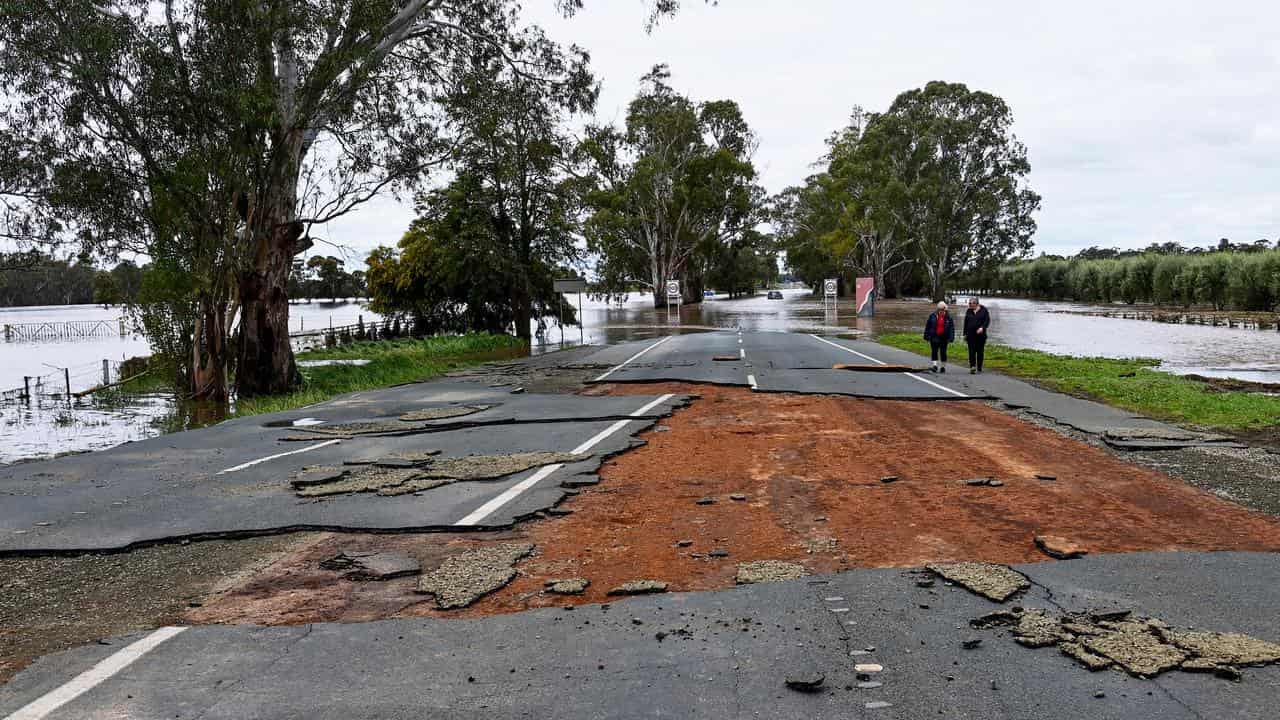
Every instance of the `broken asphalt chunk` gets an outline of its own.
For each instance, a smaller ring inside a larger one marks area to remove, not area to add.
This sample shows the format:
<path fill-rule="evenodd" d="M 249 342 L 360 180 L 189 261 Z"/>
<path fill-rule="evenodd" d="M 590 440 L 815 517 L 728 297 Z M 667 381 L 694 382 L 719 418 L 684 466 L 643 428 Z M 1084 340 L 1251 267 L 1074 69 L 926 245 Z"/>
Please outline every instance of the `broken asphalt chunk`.
<path fill-rule="evenodd" d="M 534 544 L 503 544 L 469 551 L 450 557 L 437 569 L 421 578 L 418 585 L 418 592 L 435 595 L 436 605 L 441 609 L 452 609 L 466 607 L 482 597 L 506 585 L 516 576 L 515 564 L 534 550 Z"/>
<path fill-rule="evenodd" d="M 825 680 L 824 674 L 814 672 L 791 674 L 785 678 L 785 683 L 788 688 L 798 692 L 818 692 L 821 688 Z"/>
<path fill-rule="evenodd" d="M 383 581 L 416 575 L 421 572 L 420 563 L 416 559 L 404 554 L 385 552 L 376 552 L 367 554 L 349 555 L 342 553 L 320 564 L 327 569 L 346 569 L 344 576 L 347 580 L 362 581 Z"/>
<path fill-rule="evenodd" d="M 1087 550 L 1077 543 L 1058 536 L 1048 535 L 1038 535 L 1034 537 L 1034 544 L 1043 552 L 1051 557 L 1062 560 L 1079 558 L 1087 554 Z"/>
<path fill-rule="evenodd" d="M 546 583 L 547 592 L 565 595 L 575 595 L 582 594 L 590 584 L 589 579 L 577 577 L 572 578 L 553 580 L 548 580 Z"/>
<path fill-rule="evenodd" d="M 808 570 L 801 564 L 775 560 L 764 560 L 738 563 L 735 580 L 736 584 L 749 584 L 790 580 L 808 576 Z"/>
<path fill-rule="evenodd" d="M 1131 674 L 1140 677 L 1149 678 L 1180 665 L 1188 656 L 1185 652 L 1174 646 L 1166 644 L 1148 630 L 1127 629 L 1100 636 L 1092 636 L 1084 638 L 1082 643 L 1089 652 L 1109 658 Z"/>
<path fill-rule="evenodd" d="M 965 562 L 949 564 L 931 564 L 926 568 L 945 579 L 996 602 L 1003 602 L 1030 587 L 1030 583 L 1026 577 L 1006 566 L 979 562 Z"/>
<path fill-rule="evenodd" d="M 666 592 L 668 588 L 668 584 L 664 582 L 655 580 L 644 579 L 630 581 L 609 590 L 607 595 L 612 596 L 639 595 L 644 594 L 661 593 Z"/>
<path fill-rule="evenodd" d="M 1164 628 L 1157 628 L 1157 632 L 1164 641 L 1174 645 L 1196 656 L 1220 665 L 1254 665 L 1280 662 L 1280 644 L 1270 643 L 1243 634 L 1189 631 L 1181 631 Z"/>
<path fill-rule="evenodd" d="M 715 503 L 715 499 L 711 497 L 701 497 L 696 502 L 697 505 L 710 505 Z"/>
<path fill-rule="evenodd" d="M 482 404 L 484 405 L 467 405 L 426 408 L 409 412 L 400 416 L 399 420 L 406 422 L 418 422 L 458 417 L 472 414 L 493 408 L 494 405 Z"/>

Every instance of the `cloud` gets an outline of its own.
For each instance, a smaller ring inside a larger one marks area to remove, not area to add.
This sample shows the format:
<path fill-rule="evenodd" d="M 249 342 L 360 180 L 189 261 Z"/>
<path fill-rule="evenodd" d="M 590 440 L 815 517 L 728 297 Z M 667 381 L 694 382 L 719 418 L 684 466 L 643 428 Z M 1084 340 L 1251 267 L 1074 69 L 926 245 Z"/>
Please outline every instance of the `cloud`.
<path fill-rule="evenodd" d="M 563 43 L 586 47 L 604 84 L 598 112 L 603 119 L 620 120 L 642 74 L 659 61 L 670 64 L 675 86 L 697 99 L 736 99 L 761 140 L 756 160 L 770 192 L 803 181 L 829 133 L 844 124 L 853 105 L 883 110 L 897 93 L 935 79 L 959 82 L 1003 96 L 1015 114 L 1015 132 L 1029 146 L 1033 186 L 1045 196 L 1036 239 L 1039 250 L 1066 254 L 1091 245 L 1130 247 L 1171 240 L 1204 245 L 1224 236 L 1240 241 L 1280 235 L 1280 92 L 1280 45 L 1272 37 L 1280 22 L 1280 7 L 1270 3 L 1116 2 L 1032 3 L 1000 0 L 977 3 L 900 0 L 894 3 L 859 3 L 837 0 L 780 3 L 775 0 L 726 0 L 715 6 L 689 0 L 680 14 L 644 34 L 645 3 L 635 0 L 587 0 L 584 10 L 569 20 L 557 16 L 552 0 L 526 0 L 526 16 Z M 410 207 L 383 203 L 331 224 L 330 235 L 363 251 L 396 241 L 413 215 Z"/>

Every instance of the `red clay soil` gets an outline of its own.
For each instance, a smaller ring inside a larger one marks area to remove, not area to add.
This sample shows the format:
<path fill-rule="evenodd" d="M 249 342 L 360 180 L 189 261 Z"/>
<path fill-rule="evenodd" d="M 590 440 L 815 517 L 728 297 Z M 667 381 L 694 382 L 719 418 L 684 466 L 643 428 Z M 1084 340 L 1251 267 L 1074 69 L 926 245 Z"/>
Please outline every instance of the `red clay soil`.
<path fill-rule="evenodd" d="M 428 598 L 414 594 L 414 578 L 380 583 L 351 583 L 316 565 L 342 548 L 395 550 L 419 557 L 428 571 L 454 552 L 487 543 L 519 539 L 537 544 L 535 555 L 519 563 L 520 576 L 502 590 L 451 616 L 487 615 L 541 606 L 607 601 L 606 590 L 633 579 L 663 579 L 674 591 L 731 587 L 738 562 L 769 559 L 798 561 L 816 573 L 856 567 L 916 566 L 935 561 L 981 560 L 1009 564 L 1049 559 L 1033 544 L 1036 534 L 1061 536 L 1096 554 L 1150 550 L 1280 550 L 1280 520 L 1241 507 L 1159 473 L 1126 463 L 1102 450 L 1024 422 L 976 402 L 915 402 L 754 393 L 743 389 L 671 383 L 605 386 L 595 392 L 651 395 L 668 392 L 701 397 L 643 436 L 649 444 L 611 459 L 600 469 L 601 483 L 563 504 L 573 515 L 528 523 L 502 535 L 324 536 L 189 612 L 190 622 L 289 623 L 440 614 Z M 543 593 L 545 580 L 576 576 L 592 581 L 585 595 L 570 597 Z M 991 475 L 1005 483 L 999 487 L 969 487 L 964 480 Z M 728 551 L 727 558 L 708 557 L 713 548 Z M 1035 474 L 1056 476 L 1056 480 L 1035 480 Z"/>

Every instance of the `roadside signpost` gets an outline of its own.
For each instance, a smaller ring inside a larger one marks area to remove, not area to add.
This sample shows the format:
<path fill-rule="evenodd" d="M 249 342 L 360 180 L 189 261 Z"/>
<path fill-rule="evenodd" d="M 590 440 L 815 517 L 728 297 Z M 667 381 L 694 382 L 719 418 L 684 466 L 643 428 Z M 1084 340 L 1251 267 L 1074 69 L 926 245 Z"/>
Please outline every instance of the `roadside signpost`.
<path fill-rule="evenodd" d="M 585 279 L 580 278 L 554 279 L 554 292 L 559 293 L 578 293 L 578 323 L 580 330 L 580 344 L 585 344 L 582 313 L 582 292 L 586 290 L 587 284 Z M 561 345 L 564 345 L 564 334 L 563 303 L 560 307 L 560 323 Z"/>
<path fill-rule="evenodd" d="M 830 302 L 831 308 L 831 312 L 834 318 L 832 324 L 838 323 L 838 280 L 834 278 L 829 278 L 823 281 L 824 307 L 824 312 L 827 312 L 827 303 Z"/>
<path fill-rule="evenodd" d="M 876 291 L 874 278 L 868 277 L 858 277 L 856 280 L 855 307 L 857 317 L 874 317 L 874 311 Z"/>
<path fill-rule="evenodd" d="M 681 289 L 679 280 L 667 280 L 665 287 L 667 302 L 668 319 L 670 319 L 672 305 L 674 304 L 678 311 L 682 301 Z"/>

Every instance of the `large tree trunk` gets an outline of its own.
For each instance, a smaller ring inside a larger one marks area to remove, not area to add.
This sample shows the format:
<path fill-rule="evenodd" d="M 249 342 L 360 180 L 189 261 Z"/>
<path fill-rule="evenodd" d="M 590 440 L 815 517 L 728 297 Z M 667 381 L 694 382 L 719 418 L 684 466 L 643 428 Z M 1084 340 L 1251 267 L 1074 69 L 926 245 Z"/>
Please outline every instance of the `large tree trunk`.
<path fill-rule="evenodd" d="M 192 349 L 189 392 L 192 399 L 223 403 L 228 400 L 227 365 L 227 349 L 226 304 L 208 296 L 202 296 L 198 301 Z"/>
<path fill-rule="evenodd" d="M 242 271 L 239 280 L 239 295 L 241 302 L 240 338 L 237 360 L 236 390 L 239 397 L 285 393 L 296 387 L 301 381 L 289 339 L 288 280 L 294 256 L 310 246 L 310 241 L 303 238 L 304 226 L 296 220 L 296 192 L 301 154 L 301 133 L 295 132 L 289 141 L 281 142 L 267 179 L 260 189 L 257 206 L 250 209 L 247 223 L 252 241 L 252 254 L 247 268 Z"/>
<path fill-rule="evenodd" d="M 515 335 L 527 345 L 532 346 L 532 291 L 530 285 L 531 251 L 531 241 L 522 237 L 518 256 L 520 277 L 516 281 L 516 296 L 514 300 L 514 312 Z"/>

